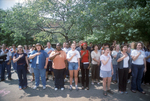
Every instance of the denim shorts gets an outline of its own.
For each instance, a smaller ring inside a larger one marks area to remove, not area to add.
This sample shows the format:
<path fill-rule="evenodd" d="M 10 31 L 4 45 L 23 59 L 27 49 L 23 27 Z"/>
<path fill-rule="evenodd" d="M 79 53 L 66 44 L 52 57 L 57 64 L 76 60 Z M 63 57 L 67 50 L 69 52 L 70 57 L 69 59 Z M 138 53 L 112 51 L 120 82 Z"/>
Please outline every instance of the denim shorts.
<path fill-rule="evenodd" d="M 100 77 L 104 78 L 111 77 L 112 77 L 112 72 L 110 71 L 106 71 L 100 70 Z"/>
<path fill-rule="evenodd" d="M 73 62 L 69 62 L 69 64 L 68 69 L 71 70 L 78 70 L 78 63 Z"/>

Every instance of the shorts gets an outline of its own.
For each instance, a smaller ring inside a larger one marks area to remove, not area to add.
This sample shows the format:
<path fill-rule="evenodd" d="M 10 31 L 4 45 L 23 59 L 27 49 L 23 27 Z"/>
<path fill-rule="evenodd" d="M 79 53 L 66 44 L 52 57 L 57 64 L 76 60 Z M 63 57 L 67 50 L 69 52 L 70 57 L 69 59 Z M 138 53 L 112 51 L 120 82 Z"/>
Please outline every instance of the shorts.
<path fill-rule="evenodd" d="M 46 71 L 53 71 L 52 65 L 52 61 L 48 61 L 48 63 Z"/>
<path fill-rule="evenodd" d="M 34 73 L 34 69 L 31 67 L 31 63 L 29 64 L 30 68 L 29 71 L 31 74 Z"/>
<path fill-rule="evenodd" d="M 106 71 L 100 70 L 100 77 L 104 78 L 111 77 L 112 77 L 112 75 L 111 71 Z"/>
<path fill-rule="evenodd" d="M 69 62 L 69 64 L 68 69 L 71 70 L 78 70 L 78 63 L 73 62 Z"/>

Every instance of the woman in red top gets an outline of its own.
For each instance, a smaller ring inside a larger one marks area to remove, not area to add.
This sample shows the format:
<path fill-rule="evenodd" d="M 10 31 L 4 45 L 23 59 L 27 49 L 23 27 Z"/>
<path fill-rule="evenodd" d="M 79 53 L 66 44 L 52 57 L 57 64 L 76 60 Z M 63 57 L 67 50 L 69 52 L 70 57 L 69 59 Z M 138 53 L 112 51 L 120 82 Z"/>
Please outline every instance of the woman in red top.
<path fill-rule="evenodd" d="M 81 48 L 80 55 L 81 53 L 81 60 L 82 66 L 81 67 L 82 81 L 82 90 L 84 90 L 84 86 L 85 76 L 86 74 L 86 89 L 89 90 L 89 75 L 90 61 L 90 53 L 87 49 L 87 44 L 86 43 L 82 43 Z"/>

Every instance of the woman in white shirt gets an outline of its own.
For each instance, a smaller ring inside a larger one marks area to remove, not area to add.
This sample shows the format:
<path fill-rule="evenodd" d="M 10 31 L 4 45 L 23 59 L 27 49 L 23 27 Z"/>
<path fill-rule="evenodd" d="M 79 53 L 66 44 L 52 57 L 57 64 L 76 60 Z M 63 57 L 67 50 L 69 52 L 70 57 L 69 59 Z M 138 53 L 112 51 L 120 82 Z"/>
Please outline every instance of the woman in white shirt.
<path fill-rule="evenodd" d="M 132 62 L 132 76 L 131 87 L 131 91 L 134 93 L 136 93 L 136 89 L 137 90 L 143 94 L 145 94 L 145 93 L 141 87 L 141 82 L 143 74 L 143 71 L 147 72 L 146 71 L 146 66 L 145 53 L 146 52 L 142 51 L 143 44 L 141 42 L 137 42 L 135 45 L 135 47 L 136 49 L 131 52 Z"/>
<path fill-rule="evenodd" d="M 118 68 L 119 80 L 119 84 L 118 82 L 119 86 L 119 91 L 121 94 L 126 93 L 127 95 L 128 92 L 126 90 L 128 75 L 128 73 L 131 72 L 131 58 L 129 54 L 127 52 L 128 48 L 127 45 L 122 45 L 121 48 L 121 52 L 118 53 L 116 59 L 118 63 Z"/>
<path fill-rule="evenodd" d="M 96 45 L 94 45 L 93 49 L 94 47 L 94 51 L 91 52 L 92 64 L 92 71 L 91 69 L 92 75 L 92 86 L 94 84 L 94 80 L 96 80 L 97 82 L 97 84 L 99 84 L 98 80 L 99 78 L 99 73 L 100 59 L 100 52 L 98 52 L 98 46 Z"/>
<path fill-rule="evenodd" d="M 105 48 L 104 50 L 104 54 L 100 56 L 100 60 L 102 64 L 101 67 L 100 73 L 100 77 L 104 78 L 103 79 L 103 88 L 104 92 L 103 90 L 103 95 L 107 96 L 107 92 L 109 93 L 113 94 L 113 93 L 110 89 L 111 78 L 113 74 L 113 69 L 111 56 L 109 55 L 110 51 L 110 49 L 109 48 Z M 106 92 L 106 81 L 107 83 L 107 90 Z"/>
<path fill-rule="evenodd" d="M 78 90 L 78 86 L 77 88 L 78 80 L 78 72 L 80 69 L 80 53 L 76 50 L 75 49 L 76 47 L 74 43 L 72 43 L 71 48 L 71 49 L 67 54 L 67 59 L 69 62 L 69 66 L 68 66 L 70 77 L 70 91 L 72 91 L 72 84 L 73 76 L 74 74 L 75 81 L 75 85 L 77 92 Z"/>

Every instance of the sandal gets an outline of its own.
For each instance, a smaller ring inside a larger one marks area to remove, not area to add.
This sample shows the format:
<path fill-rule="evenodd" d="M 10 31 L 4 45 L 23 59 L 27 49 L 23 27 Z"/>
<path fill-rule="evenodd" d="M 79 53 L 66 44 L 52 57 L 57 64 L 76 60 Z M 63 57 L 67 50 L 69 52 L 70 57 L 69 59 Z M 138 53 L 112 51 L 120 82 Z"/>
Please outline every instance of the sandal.
<path fill-rule="evenodd" d="M 143 91 L 140 93 L 145 94 L 147 93 Z"/>
<path fill-rule="evenodd" d="M 134 93 L 136 93 L 136 91 L 134 90 L 130 90 Z"/>
<path fill-rule="evenodd" d="M 89 87 L 87 87 L 87 90 L 89 90 Z"/>
<path fill-rule="evenodd" d="M 105 91 L 103 91 L 103 95 L 106 96 L 107 96 L 107 92 Z"/>

